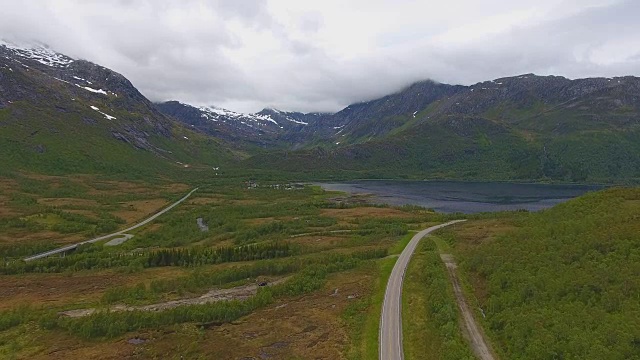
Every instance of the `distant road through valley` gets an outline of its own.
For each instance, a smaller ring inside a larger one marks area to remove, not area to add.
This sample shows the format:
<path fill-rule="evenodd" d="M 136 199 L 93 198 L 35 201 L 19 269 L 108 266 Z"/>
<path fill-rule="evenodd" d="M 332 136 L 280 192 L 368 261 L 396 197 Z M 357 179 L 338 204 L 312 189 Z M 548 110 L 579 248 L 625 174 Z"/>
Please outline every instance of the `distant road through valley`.
<path fill-rule="evenodd" d="M 199 188 L 195 188 L 179 200 L 143 221 L 136 224 L 126 229 L 110 234 L 98 237 L 52 250 L 41 253 L 24 258 L 24 261 L 31 261 L 72 250 L 83 244 L 95 243 L 96 242 L 107 239 L 114 236 L 121 235 L 132 230 L 136 229 L 149 223 L 181 203 L 191 196 Z"/>

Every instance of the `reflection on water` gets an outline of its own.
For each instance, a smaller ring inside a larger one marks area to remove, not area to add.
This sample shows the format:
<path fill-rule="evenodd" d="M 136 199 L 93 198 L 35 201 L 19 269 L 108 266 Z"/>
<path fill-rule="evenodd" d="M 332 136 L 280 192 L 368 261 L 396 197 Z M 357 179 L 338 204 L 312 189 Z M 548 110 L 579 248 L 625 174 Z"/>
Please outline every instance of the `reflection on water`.
<path fill-rule="evenodd" d="M 366 193 L 374 195 L 374 202 L 395 205 L 413 204 L 433 209 L 439 212 L 447 213 L 458 212 L 467 213 L 488 212 L 525 209 L 531 211 L 535 211 L 551 207 L 556 204 L 581 195 L 587 192 L 601 189 L 601 186 L 575 185 L 522 184 L 489 182 L 409 181 L 368 180 L 343 183 L 317 183 L 326 190 L 341 191 L 351 193 Z"/>

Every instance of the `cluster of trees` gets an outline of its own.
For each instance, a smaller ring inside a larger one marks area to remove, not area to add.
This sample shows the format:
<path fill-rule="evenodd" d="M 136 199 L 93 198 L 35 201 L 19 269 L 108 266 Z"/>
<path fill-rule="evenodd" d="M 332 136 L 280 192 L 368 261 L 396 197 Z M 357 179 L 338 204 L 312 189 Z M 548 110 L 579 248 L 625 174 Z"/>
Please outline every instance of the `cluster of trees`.
<path fill-rule="evenodd" d="M 398 219 L 368 219 L 359 223 L 358 230 L 358 234 L 363 236 L 374 235 L 399 236 L 406 234 L 408 230 L 408 227 L 405 221 Z"/>
<path fill-rule="evenodd" d="M 640 247 L 640 189 L 611 189 L 578 198 L 540 213 L 533 213 L 518 219 L 519 229 L 477 246 L 458 247 L 464 258 L 463 269 L 485 289 L 478 293 L 480 303 L 486 314 L 486 328 L 499 345 L 506 358 L 514 359 L 567 358 L 598 359 L 625 359 L 640 358 Z"/>
<path fill-rule="evenodd" d="M 51 327 L 57 327 L 65 329 L 71 333 L 86 338 L 115 337 L 130 331 L 153 328 L 157 328 L 168 325 L 188 322 L 207 323 L 215 322 L 220 323 L 232 321 L 272 302 L 273 296 L 270 291 L 259 291 L 257 295 L 243 301 L 224 301 L 198 305 L 182 306 L 162 311 L 133 311 L 113 312 L 105 311 L 97 312 L 89 316 L 74 319 L 70 318 L 60 318 L 51 324 Z"/>
<path fill-rule="evenodd" d="M 407 271 L 404 288 L 410 302 L 403 307 L 403 315 L 413 320 L 404 322 L 405 359 L 421 359 L 426 353 L 431 354 L 433 358 L 454 360 L 475 358 L 463 336 L 460 326 L 458 309 L 446 270 L 433 240 L 427 237 L 420 244 L 414 255 Z"/>
<path fill-rule="evenodd" d="M 171 266 L 194 266 L 208 264 L 265 259 L 290 256 L 295 252 L 288 242 L 265 242 L 242 246 L 232 246 L 217 248 L 196 247 L 190 248 L 134 251 L 122 252 L 102 250 L 100 244 L 91 244 L 79 247 L 75 254 L 71 254 L 63 257 L 51 257 L 35 261 L 26 262 L 20 261 L 6 262 L 0 265 L 0 274 L 39 273 L 55 273 L 69 270 L 74 271 L 94 269 L 101 269 L 119 267 L 128 267 L 137 268 Z"/>
<path fill-rule="evenodd" d="M 354 267 L 362 261 L 386 257 L 388 252 L 384 249 L 372 249 L 348 254 L 332 253 L 282 259 L 266 260 L 259 261 L 249 265 L 237 266 L 228 269 L 204 272 L 197 270 L 186 276 L 173 279 L 160 279 L 152 280 L 149 285 L 142 283 L 132 286 L 125 286 L 112 288 L 106 291 L 101 302 L 109 304 L 120 302 L 131 304 L 160 300 L 164 294 L 176 293 L 182 296 L 186 294 L 197 294 L 214 286 L 219 286 L 233 282 L 263 275 L 277 276 L 294 273 L 313 265 L 326 266 L 329 272 L 339 271 Z"/>
<path fill-rule="evenodd" d="M 148 253 L 146 261 L 146 267 L 179 266 L 192 266 L 230 262 L 245 261 L 286 257 L 292 255 L 292 246 L 287 242 L 265 242 L 235 247 L 207 248 L 195 247 L 191 248 L 165 249 L 155 251 Z"/>
<path fill-rule="evenodd" d="M 162 311 L 125 311 L 121 312 L 99 311 L 89 316 L 78 318 L 57 317 L 55 313 L 40 313 L 33 311 L 22 314 L 17 312 L 0 314 L 0 330 L 6 329 L 37 318 L 41 326 L 48 329 L 59 328 L 86 339 L 118 336 L 130 331 L 162 327 L 168 325 L 189 322 L 194 322 L 204 324 L 229 322 L 271 303 L 277 298 L 289 296 L 297 296 L 317 290 L 324 286 L 328 274 L 353 268 L 360 265 L 364 259 L 382 256 L 381 251 L 370 251 L 354 254 L 340 255 L 336 254 L 323 258 L 319 261 L 305 267 L 295 275 L 285 282 L 271 287 L 260 288 L 256 296 L 243 301 L 224 301 L 205 304 L 182 306 Z"/>
<path fill-rule="evenodd" d="M 277 236 L 297 234 L 320 229 L 326 229 L 337 224 L 337 219 L 330 217 L 315 215 L 311 216 L 296 217 L 295 219 L 286 221 L 275 221 L 251 227 L 245 227 L 235 235 L 235 242 L 239 244 L 249 243 L 271 235 L 277 235 Z"/>
<path fill-rule="evenodd" d="M 49 242 L 43 242 L 21 243 L 13 244 L 0 245 L 0 259 L 5 260 L 2 262 L 6 262 L 10 259 L 22 257 L 37 253 L 44 252 L 56 248 L 56 245 Z"/>

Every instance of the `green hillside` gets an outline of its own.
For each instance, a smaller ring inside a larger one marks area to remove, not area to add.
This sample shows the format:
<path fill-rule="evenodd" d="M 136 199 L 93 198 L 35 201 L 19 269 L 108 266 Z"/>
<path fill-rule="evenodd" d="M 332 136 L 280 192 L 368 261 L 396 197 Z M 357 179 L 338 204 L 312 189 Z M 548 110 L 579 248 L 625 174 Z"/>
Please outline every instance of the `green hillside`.
<path fill-rule="evenodd" d="M 512 180 L 586 182 L 636 182 L 640 177 L 640 109 L 634 100 L 638 90 L 638 78 L 622 78 L 615 82 L 605 79 L 568 80 L 564 78 L 531 76 L 525 79 L 508 78 L 496 83 L 505 88 L 490 90 L 485 83 L 478 84 L 449 97 L 436 100 L 418 112 L 390 117 L 371 117 L 345 127 L 328 143 L 314 143 L 312 147 L 297 151 L 282 151 L 256 156 L 246 161 L 246 166 L 257 169 L 279 169 L 328 178 L 348 178 L 352 177 L 487 180 Z"/>
<path fill-rule="evenodd" d="M 471 283 L 477 303 L 487 317 L 483 319 L 485 330 L 494 341 L 505 359 L 640 359 L 640 223 L 637 218 L 640 208 L 640 189 L 611 189 L 602 192 L 592 193 L 539 213 L 497 216 L 501 225 L 492 220 L 484 225 L 470 224 L 467 229 L 458 233 L 447 232 L 446 238 L 455 246 L 463 270 Z"/>
<path fill-rule="evenodd" d="M 0 68 L 0 84 L 5 90 L 0 95 L 0 156 L 3 160 L 2 172 L 6 174 L 15 171 L 57 175 L 85 173 L 113 175 L 130 178 L 150 178 L 159 174 L 182 173 L 188 167 L 217 167 L 243 156 L 221 140 L 197 133 L 163 115 L 122 76 L 112 71 L 84 61 L 77 61 L 64 69 L 33 65 L 14 69 L 7 66 Z M 70 81 L 81 82 L 75 79 L 92 79 L 90 91 Z M 2 59 L 15 67 L 10 57 Z M 109 89 L 108 93 L 101 88 Z M 58 77 L 66 77 L 69 81 Z"/>

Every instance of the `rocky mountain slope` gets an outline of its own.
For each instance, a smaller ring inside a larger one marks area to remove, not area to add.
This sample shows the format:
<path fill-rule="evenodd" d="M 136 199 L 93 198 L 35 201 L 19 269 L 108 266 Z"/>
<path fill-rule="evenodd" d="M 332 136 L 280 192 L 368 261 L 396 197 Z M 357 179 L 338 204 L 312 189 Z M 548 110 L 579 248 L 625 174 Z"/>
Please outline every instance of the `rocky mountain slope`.
<path fill-rule="evenodd" d="M 206 134 L 240 144 L 244 143 L 258 145 L 266 147 L 271 147 L 286 143 L 288 134 L 296 134 L 311 123 L 317 122 L 323 114 L 305 114 L 293 112 L 284 112 L 274 109 L 264 109 L 257 113 L 245 114 L 211 106 L 195 106 L 175 101 L 169 101 L 156 104 L 157 108 L 165 114 Z"/>
<path fill-rule="evenodd" d="M 286 146 L 294 149 L 307 145 L 316 145 L 322 142 L 363 142 L 369 139 L 383 135 L 402 125 L 434 101 L 460 92 L 466 87 L 441 84 L 431 81 L 424 81 L 413 84 L 399 92 L 374 100 L 353 104 L 336 113 L 314 113 L 287 112 L 274 109 L 266 109 L 254 114 L 242 114 L 227 110 L 210 107 L 193 106 L 174 101 L 157 104 L 158 108 L 167 115 L 211 135 L 238 141 L 256 142 L 266 146 Z"/>
<path fill-rule="evenodd" d="M 24 46 L 3 42 L 0 46 L 0 152 L 6 169 L 32 169 L 45 172 L 82 172 L 93 171 L 131 173 L 133 169 L 154 168 L 156 172 L 170 164 L 176 168 L 195 163 L 213 166 L 253 153 L 240 166 L 258 171 L 291 171 L 313 177 L 386 177 L 577 181 L 584 182 L 640 180 L 640 79 L 636 77 L 594 78 L 572 80 L 556 76 L 521 75 L 465 86 L 441 84 L 430 81 L 418 82 L 396 93 L 377 99 L 351 105 L 335 114 L 286 112 L 268 108 L 254 114 L 243 114 L 213 107 L 192 106 L 174 101 L 153 105 L 123 75 L 84 60 L 76 60 L 39 45 Z"/>
<path fill-rule="evenodd" d="M 231 156 L 217 140 L 204 137 L 178 124 L 163 114 L 123 76 L 111 70 L 84 60 L 77 60 L 58 53 L 40 44 L 17 45 L 3 40 L 0 44 L 0 130 L 0 155 L 4 160 L 4 169 L 23 169 L 47 172 L 126 171 L 139 167 L 159 169 L 168 164 L 174 166 L 201 161 L 215 163 L 220 159 Z M 212 152 L 204 152 L 208 147 Z"/>
<path fill-rule="evenodd" d="M 401 92 L 374 101 L 353 105 L 331 116 L 328 128 L 340 129 L 325 138 L 325 145 L 294 152 L 285 151 L 248 160 L 248 166 L 283 169 L 331 176 L 390 177 L 446 178 L 511 180 L 620 181 L 640 179 L 640 77 L 594 78 L 571 80 L 562 77 L 527 74 L 480 83 L 470 86 L 451 86 L 427 82 L 415 84 Z"/>

